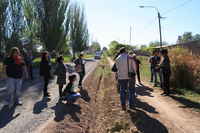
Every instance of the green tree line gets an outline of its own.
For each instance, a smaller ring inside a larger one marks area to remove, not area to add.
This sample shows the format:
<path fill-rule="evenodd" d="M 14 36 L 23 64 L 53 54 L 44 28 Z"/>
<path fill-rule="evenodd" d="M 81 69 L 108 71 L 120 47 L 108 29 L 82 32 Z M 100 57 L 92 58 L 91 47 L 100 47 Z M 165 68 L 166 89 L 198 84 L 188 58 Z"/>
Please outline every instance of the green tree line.
<path fill-rule="evenodd" d="M 40 45 L 46 50 L 51 51 L 55 50 L 59 52 L 67 52 L 72 51 L 73 55 L 78 52 L 80 52 L 86 49 L 89 43 L 89 35 L 84 7 L 80 5 L 77 1 L 63 0 L 0 0 L 0 46 L 1 50 L 5 49 L 7 51 L 10 47 L 17 46 L 21 48 L 24 47 L 21 40 L 25 39 L 29 40 L 27 45 L 32 50 L 35 44 Z"/>

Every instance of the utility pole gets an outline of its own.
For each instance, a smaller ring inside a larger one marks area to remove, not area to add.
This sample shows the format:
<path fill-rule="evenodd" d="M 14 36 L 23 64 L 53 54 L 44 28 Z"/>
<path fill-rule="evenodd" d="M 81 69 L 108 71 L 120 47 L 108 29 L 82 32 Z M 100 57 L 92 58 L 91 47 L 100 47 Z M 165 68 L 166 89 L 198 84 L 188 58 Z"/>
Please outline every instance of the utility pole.
<path fill-rule="evenodd" d="M 132 38 L 132 27 L 130 25 L 130 42 L 129 42 L 131 46 Z"/>
<path fill-rule="evenodd" d="M 163 18 L 160 14 L 159 9 L 157 7 L 153 6 L 138 6 L 141 8 L 152 8 L 156 9 L 156 10 L 158 14 L 159 30 L 160 38 L 160 49 L 162 49 L 162 37 L 161 24 L 161 18 Z"/>
<path fill-rule="evenodd" d="M 158 17 L 159 23 L 159 27 L 160 39 L 160 47 L 162 50 L 162 34 L 161 27 L 161 23 L 160 19 L 162 18 L 160 14 L 160 12 L 158 12 Z"/>

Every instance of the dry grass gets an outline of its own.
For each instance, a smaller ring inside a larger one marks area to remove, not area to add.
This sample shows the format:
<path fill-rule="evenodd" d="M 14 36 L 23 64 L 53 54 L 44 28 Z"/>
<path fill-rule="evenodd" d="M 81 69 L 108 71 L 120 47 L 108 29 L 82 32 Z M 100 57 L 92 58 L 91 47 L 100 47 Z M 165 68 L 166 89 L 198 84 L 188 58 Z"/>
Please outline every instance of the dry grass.
<path fill-rule="evenodd" d="M 176 87 L 187 88 L 191 89 L 199 85 L 200 83 L 200 62 L 199 57 L 191 54 L 187 49 L 180 48 L 176 48 L 171 50 L 170 51 L 169 55 L 171 59 L 172 69 L 172 79 L 171 81 L 173 85 L 174 86 Z"/>

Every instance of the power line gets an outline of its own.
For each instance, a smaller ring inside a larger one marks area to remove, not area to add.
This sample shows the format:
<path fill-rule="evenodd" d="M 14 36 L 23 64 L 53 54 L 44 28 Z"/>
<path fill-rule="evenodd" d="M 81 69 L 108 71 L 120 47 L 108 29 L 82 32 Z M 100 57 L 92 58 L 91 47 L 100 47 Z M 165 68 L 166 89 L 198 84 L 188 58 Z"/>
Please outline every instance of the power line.
<path fill-rule="evenodd" d="M 187 0 L 185 1 L 179 5 L 170 9 L 165 11 L 165 12 L 160 15 L 164 15 L 163 14 L 165 15 L 174 11 L 182 7 L 183 7 L 190 2 L 194 1 L 192 0 Z M 158 17 L 155 18 L 150 21 L 149 22 L 146 26 L 144 26 L 145 29 L 149 29 L 153 24 L 157 18 Z"/>
<path fill-rule="evenodd" d="M 187 0 L 185 1 L 181 4 L 175 7 L 168 10 L 163 13 L 163 14 L 167 14 L 172 12 L 178 9 L 179 8 L 183 7 L 187 4 L 193 1 L 194 0 Z"/>

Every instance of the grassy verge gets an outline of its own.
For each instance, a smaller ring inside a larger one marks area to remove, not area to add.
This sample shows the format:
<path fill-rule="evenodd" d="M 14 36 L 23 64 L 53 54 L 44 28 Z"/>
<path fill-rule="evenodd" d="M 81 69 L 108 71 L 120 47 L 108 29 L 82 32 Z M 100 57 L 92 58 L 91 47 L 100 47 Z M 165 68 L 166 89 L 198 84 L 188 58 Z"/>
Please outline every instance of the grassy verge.
<path fill-rule="evenodd" d="M 88 54 L 84 55 L 84 58 L 88 59 L 93 58 L 94 58 L 95 55 L 91 54 Z"/>
<path fill-rule="evenodd" d="M 196 89 L 183 88 L 176 88 L 172 90 L 176 90 L 174 91 L 178 93 L 177 94 L 173 96 L 173 98 L 183 104 L 187 107 L 190 107 L 198 110 L 199 112 L 200 110 L 200 93 L 195 91 L 192 91 Z M 150 79 L 150 67 L 148 62 L 148 58 L 146 57 L 139 57 L 139 59 L 140 59 L 142 63 L 141 68 L 141 76 L 143 80 L 148 82 Z"/>
<path fill-rule="evenodd" d="M 141 67 L 140 71 L 141 75 L 141 78 L 145 81 L 149 81 L 150 79 L 151 74 L 150 71 L 150 66 L 148 61 L 148 57 L 142 56 L 140 56 L 138 57 L 141 62 L 141 66 L 139 67 Z"/>

